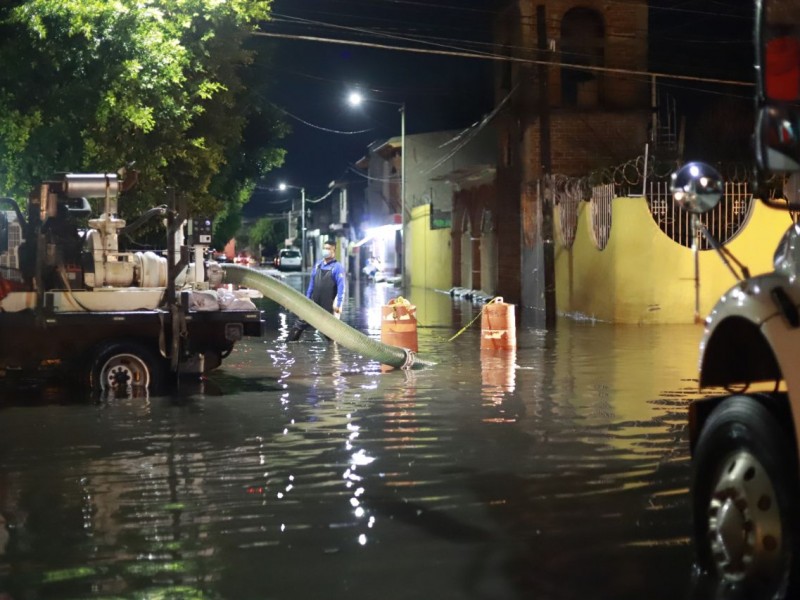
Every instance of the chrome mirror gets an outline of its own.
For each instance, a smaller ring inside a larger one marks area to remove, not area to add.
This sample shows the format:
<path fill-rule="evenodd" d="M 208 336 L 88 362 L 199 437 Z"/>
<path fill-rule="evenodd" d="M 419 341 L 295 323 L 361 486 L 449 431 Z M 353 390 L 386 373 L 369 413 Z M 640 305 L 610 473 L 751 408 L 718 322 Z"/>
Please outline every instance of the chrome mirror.
<path fill-rule="evenodd" d="M 758 0 L 756 4 L 756 67 L 757 81 L 756 158 L 760 167 L 766 171 L 788 173 L 800 171 L 800 4 L 795 0 Z"/>
<path fill-rule="evenodd" d="M 690 162 L 671 175 L 670 189 L 674 201 L 683 209 L 695 214 L 702 214 L 714 208 L 719 202 L 724 192 L 724 185 L 722 177 L 717 170 L 709 165 L 698 162 Z"/>

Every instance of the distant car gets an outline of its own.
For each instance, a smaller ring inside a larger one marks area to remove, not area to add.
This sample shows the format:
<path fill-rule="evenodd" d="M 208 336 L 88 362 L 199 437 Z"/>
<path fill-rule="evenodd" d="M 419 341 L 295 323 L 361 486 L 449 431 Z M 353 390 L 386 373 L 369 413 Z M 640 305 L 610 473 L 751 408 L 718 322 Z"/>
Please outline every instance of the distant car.
<path fill-rule="evenodd" d="M 300 270 L 302 267 L 302 257 L 299 250 L 288 248 L 290 249 L 283 249 L 279 251 L 276 263 L 277 268 L 282 271 L 289 270 Z"/>
<path fill-rule="evenodd" d="M 234 257 L 233 261 L 235 264 L 239 264 L 247 266 L 254 266 L 257 264 L 255 259 L 246 252 L 241 252 L 238 256 Z"/>

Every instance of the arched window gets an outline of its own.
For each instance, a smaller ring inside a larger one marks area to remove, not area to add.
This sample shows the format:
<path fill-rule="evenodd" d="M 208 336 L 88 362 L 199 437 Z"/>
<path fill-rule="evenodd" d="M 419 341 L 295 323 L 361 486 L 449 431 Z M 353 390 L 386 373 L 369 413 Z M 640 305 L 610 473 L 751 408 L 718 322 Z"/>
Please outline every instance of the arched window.
<path fill-rule="evenodd" d="M 561 64 L 596 66 L 603 66 L 605 61 L 605 29 L 602 15 L 593 9 L 583 8 L 572 8 L 564 15 L 561 25 Z M 596 71 L 589 71 L 562 66 L 561 75 L 562 106 L 597 106 L 600 102 L 600 89 L 601 75 Z"/>

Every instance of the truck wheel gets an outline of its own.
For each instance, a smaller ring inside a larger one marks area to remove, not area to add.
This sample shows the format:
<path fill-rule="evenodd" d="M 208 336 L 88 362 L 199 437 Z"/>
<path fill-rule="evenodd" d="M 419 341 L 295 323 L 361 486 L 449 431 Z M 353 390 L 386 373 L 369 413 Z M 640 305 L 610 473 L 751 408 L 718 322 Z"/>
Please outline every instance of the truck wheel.
<path fill-rule="evenodd" d="M 141 343 L 130 341 L 118 341 L 104 344 L 99 347 L 94 354 L 91 364 L 90 377 L 90 384 L 93 389 L 108 390 L 120 390 L 130 388 L 146 389 L 153 391 L 160 389 L 163 377 L 163 363 L 155 353 Z"/>
<path fill-rule="evenodd" d="M 692 478 L 692 493 L 695 543 L 700 567 L 707 571 L 719 588 L 744 591 L 747 598 L 764 599 L 795 597 L 798 560 L 796 545 L 798 538 L 797 517 L 792 508 L 798 497 L 797 448 L 777 418 L 760 401 L 748 396 L 734 396 L 723 401 L 710 416 L 701 433 L 695 450 Z"/>

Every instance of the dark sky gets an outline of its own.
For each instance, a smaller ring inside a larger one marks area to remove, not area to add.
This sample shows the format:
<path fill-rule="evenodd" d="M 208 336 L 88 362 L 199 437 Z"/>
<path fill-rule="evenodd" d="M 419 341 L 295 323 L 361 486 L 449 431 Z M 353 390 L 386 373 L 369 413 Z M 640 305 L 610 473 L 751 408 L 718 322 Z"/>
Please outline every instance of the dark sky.
<path fill-rule="evenodd" d="M 754 46 L 753 41 L 754 11 L 753 0 L 697 0 L 690 2 L 675 0 L 650 0 L 649 42 L 650 46 L 650 71 L 742 82 L 754 83 Z M 661 89 L 669 93 L 677 103 L 678 119 L 685 119 L 685 159 L 746 163 L 752 160 L 751 136 L 753 129 L 754 103 L 754 86 L 748 86 L 666 79 L 661 81 Z"/>
<path fill-rule="evenodd" d="M 753 0 L 696 0 L 692 2 L 683 2 L 676 0 L 650 0 L 649 44 L 650 48 L 650 71 L 658 73 L 676 73 L 705 77 L 741 80 L 753 80 L 753 35 L 754 13 Z M 681 82 L 680 87 L 709 89 L 715 87 Z"/>
<path fill-rule="evenodd" d="M 276 185 L 280 181 L 306 188 L 308 199 L 324 195 L 331 180 L 342 178 L 360 178 L 348 168 L 366 153 L 368 143 L 400 134 L 399 107 L 374 101 L 355 111 L 345 103 L 348 91 L 357 86 L 378 100 L 406 104 L 407 134 L 469 126 L 493 109 L 492 82 L 493 60 L 446 57 L 288 39 L 260 38 L 274 50 L 270 65 L 263 65 L 271 86 L 271 100 L 290 114 L 285 116 L 293 131 L 282 143 L 287 151 L 286 165 L 266 176 L 265 185 Z M 355 40 L 398 46 L 428 47 L 435 43 L 446 49 L 490 51 L 492 14 L 501 0 L 274 0 L 272 21 L 262 27 L 265 32 Z M 649 0 L 650 71 L 739 80 L 752 80 L 752 0 Z M 753 89 L 676 81 L 667 82 L 683 113 L 700 119 L 709 102 L 723 98 L 750 107 Z M 247 217 L 287 210 L 289 194 L 259 190 L 245 208 Z"/>
<path fill-rule="evenodd" d="M 292 115 L 284 115 L 293 131 L 283 142 L 287 152 L 285 166 L 267 175 L 265 184 L 274 186 L 280 181 L 305 188 L 308 199 L 324 195 L 329 181 L 346 177 L 358 180 L 359 176 L 348 169 L 365 154 L 370 142 L 401 134 L 399 107 L 390 103 L 406 103 L 406 134 L 467 127 L 492 110 L 492 61 L 448 57 L 288 39 L 267 40 L 274 49 L 272 64 L 268 70 L 273 102 Z M 405 47 L 430 47 L 408 38 L 417 37 L 451 48 L 489 51 L 492 0 L 435 0 L 431 2 L 408 0 L 276 0 L 273 5 L 273 21 L 262 28 L 266 32 L 355 40 Z M 290 196 L 263 190 L 257 193 L 244 209 L 247 217 L 289 208 L 281 199 Z M 379 102 L 367 102 L 358 110 L 346 104 L 347 92 L 357 86 Z"/>

